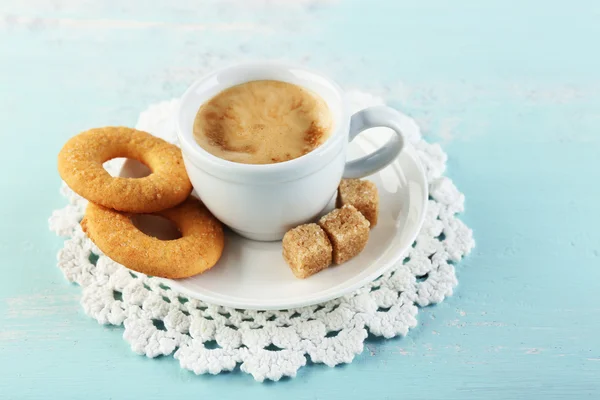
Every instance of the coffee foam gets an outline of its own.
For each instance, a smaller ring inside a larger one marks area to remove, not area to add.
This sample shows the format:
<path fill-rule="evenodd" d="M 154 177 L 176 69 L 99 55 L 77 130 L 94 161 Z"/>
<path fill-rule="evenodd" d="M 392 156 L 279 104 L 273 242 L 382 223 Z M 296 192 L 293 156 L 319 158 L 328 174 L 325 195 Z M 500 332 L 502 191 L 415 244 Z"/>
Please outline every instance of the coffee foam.
<path fill-rule="evenodd" d="M 331 112 L 323 99 L 309 90 L 290 83 L 270 80 L 262 80 L 249 82 L 226 89 L 201 106 L 195 118 L 193 130 L 195 139 L 202 148 L 220 158 L 235 162 L 251 164 L 267 164 L 287 161 L 301 156 L 313 150 L 324 142 L 329 135 L 333 124 Z"/>

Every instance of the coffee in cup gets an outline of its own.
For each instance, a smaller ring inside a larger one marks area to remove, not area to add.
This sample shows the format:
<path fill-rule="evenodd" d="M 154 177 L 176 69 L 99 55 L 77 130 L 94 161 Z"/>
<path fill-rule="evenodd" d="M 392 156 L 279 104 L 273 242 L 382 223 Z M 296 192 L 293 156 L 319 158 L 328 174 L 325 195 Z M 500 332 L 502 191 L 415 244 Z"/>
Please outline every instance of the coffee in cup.
<path fill-rule="evenodd" d="M 194 120 L 193 133 L 196 142 L 206 151 L 219 158 L 234 162 L 248 164 L 272 164 L 291 160 L 302 156 L 312 151 L 325 142 L 333 129 L 333 117 L 326 102 L 318 95 L 310 90 L 294 84 L 275 80 L 256 80 L 243 83 L 224 90 L 201 105 Z"/>

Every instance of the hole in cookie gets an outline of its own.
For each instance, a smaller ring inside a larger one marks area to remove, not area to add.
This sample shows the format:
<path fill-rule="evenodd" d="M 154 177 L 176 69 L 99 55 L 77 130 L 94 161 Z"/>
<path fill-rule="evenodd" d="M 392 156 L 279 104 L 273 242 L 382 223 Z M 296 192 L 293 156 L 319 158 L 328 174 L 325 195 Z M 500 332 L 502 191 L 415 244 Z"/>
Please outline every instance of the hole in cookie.
<path fill-rule="evenodd" d="M 163 240 L 172 240 L 181 238 L 182 236 L 176 225 L 171 221 L 163 217 L 154 215 L 144 214 L 133 214 L 130 218 L 135 227 L 147 235 Z"/>
<path fill-rule="evenodd" d="M 127 158 L 115 158 L 104 163 L 103 166 L 106 171 L 113 177 L 136 178 L 142 178 L 148 176 L 153 172 L 147 166 L 140 162 L 136 160 Z"/>

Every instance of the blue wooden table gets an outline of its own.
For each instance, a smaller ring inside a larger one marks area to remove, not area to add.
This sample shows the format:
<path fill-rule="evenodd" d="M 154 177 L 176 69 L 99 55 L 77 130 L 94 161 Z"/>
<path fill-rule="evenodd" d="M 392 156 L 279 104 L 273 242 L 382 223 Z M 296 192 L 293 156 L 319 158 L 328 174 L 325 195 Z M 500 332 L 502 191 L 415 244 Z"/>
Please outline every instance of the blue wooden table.
<path fill-rule="evenodd" d="M 596 1 L 538 1 L 470 0 L 450 2 L 444 0 L 412 1 L 305 0 L 299 1 L 236 0 L 135 1 L 20 0 L 0 4 L 0 226 L 0 397 L 8 399 L 34 398 L 141 399 L 147 398 L 276 399 L 286 398 L 433 399 L 501 399 L 600 398 L 600 52 L 600 4 Z M 53 209 L 63 206 L 55 164 L 58 151 L 67 138 L 87 128 L 113 124 L 134 126 L 138 113 L 152 103 L 180 95 L 189 83 L 212 68 L 248 58 L 280 58 L 318 68 L 335 77 L 345 88 L 356 88 L 380 95 L 418 120 L 429 140 L 439 141 L 450 155 L 448 174 L 466 195 L 467 210 L 462 219 L 474 229 L 477 247 L 458 267 L 459 285 L 455 295 L 442 304 L 419 311 L 419 326 L 404 338 L 368 341 L 364 352 L 351 364 L 334 368 L 317 365 L 301 369 L 297 378 L 260 385 L 241 372 L 202 377 L 181 369 L 171 357 L 148 359 L 133 354 L 122 337 L 122 328 L 102 327 L 84 314 L 79 304 L 80 288 L 66 282 L 54 261 L 62 241 L 47 230 L 47 218 Z"/>

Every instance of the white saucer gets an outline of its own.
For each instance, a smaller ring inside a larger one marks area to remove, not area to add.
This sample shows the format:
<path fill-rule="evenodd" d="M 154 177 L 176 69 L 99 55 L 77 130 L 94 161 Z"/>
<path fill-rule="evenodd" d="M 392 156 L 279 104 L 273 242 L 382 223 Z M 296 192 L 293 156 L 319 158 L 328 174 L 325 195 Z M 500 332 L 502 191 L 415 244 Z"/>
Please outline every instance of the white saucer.
<path fill-rule="evenodd" d="M 226 243 L 223 255 L 216 266 L 203 274 L 180 280 L 162 279 L 166 285 L 190 297 L 219 305 L 242 309 L 288 309 L 316 304 L 339 297 L 361 287 L 379 276 L 401 259 L 418 234 L 424 220 L 428 195 L 426 178 L 415 151 L 408 146 L 393 164 L 369 178 L 378 186 L 380 201 L 379 223 L 371 232 L 368 244 L 361 254 L 344 264 L 331 267 L 304 280 L 296 279 L 282 257 L 281 242 L 260 242 L 248 240 L 228 230 L 226 234 Z M 369 136 L 369 132 L 364 133 L 350 144 L 349 160 L 371 152 L 377 147 Z M 140 222 L 138 226 L 158 237 L 168 235 L 163 224 L 151 218 Z M 137 162 L 127 161 L 121 172 L 121 176 L 136 177 L 144 174 Z M 325 212 L 333 208 L 333 198 L 330 206 Z M 379 136 L 377 142 L 382 142 Z"/>

